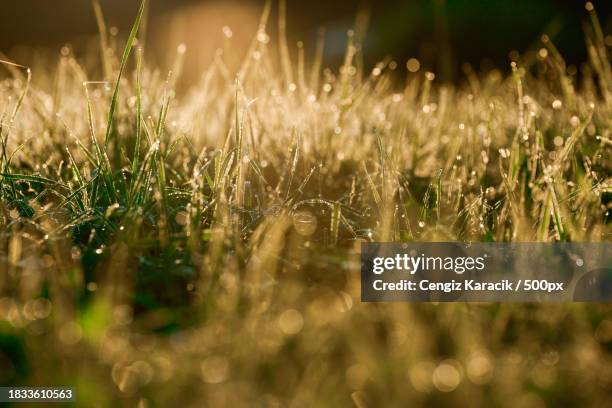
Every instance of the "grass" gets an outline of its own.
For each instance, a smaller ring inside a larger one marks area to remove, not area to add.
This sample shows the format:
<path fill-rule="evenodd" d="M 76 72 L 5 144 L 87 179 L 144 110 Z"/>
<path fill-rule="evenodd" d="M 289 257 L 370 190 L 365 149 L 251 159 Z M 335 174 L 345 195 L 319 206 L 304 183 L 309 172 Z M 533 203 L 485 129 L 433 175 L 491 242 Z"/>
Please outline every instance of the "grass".
<path fill-rule="evenodd" d="M 610 402 L 612 320 L 605 304 L 360 304 L 359 299 L 359 243 L 365 241 L 610 241 L 612 76 L 609 48 L 591 6 L 591 28 L 585 33 L 589 59 L 579 78 L 571 73 L 550 39 L 544 36 L 541 50 L 513 62 L 509 77 L 497 70 L 478 74 L 467 67 L 465 86 L 438 84 L 430 71 L 405 74 L 396 61 L 386 60 L 366 71 L 353 33 L 349 33 L 345 60 L 339 70 L 321 69 L 322 42 L 311 66 L 306 66 L 303 47 L 295 65 L 284 35 L 287 27 L 281 12 L 279 58 L 266 32 L 271 5 L 266 5 L 258 32 L 240 67 L 234 72 L 221 53 L 186 95 L 176 96 L 175 88 L 185 50 L 181 46 L 169 75 L 144 63 L 137 32 L 145 9 L 143 2 L 123 50 L 102 53 L 99 73 L 87 74 L 69 48 L 63 49 L 54 73 L 38 76 L 39 69 L 3 62 L 9 76 L 1 82 L 0 206 L 0 381 L 10 385 L 75 385 L 80 406 L 164 406 L 170 404 L 252 406 L 390 406 L 406 400 L 418 404 L 607 406 Z M 101 8 L 94 2 L 103 47 L 110 47 Z"/>

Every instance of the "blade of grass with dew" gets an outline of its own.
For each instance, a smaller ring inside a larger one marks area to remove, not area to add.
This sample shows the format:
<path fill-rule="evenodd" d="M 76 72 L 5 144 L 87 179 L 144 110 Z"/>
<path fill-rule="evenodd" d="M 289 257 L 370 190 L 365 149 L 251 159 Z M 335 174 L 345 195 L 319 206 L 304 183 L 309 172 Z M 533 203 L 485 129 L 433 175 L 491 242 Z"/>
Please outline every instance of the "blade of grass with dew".
<path fill-rule="evenodd" d="M 142 126 L 142 85 L 141 81 L 142 71 L 143 50 L 140 46 L 137 51 L 136 81 L 136 119 L 135 140 L 132 164 L 132 178 L 137 177 L 137 173 L 139 162 Z"/>
<path fill-rule="evenodd" d="M 120 85 L 122 76 L 126 66 L 130 53 L 138 32 L 145 7 L 146 0 L 141 0 L 140 7 L 136 19 L 133 25 L 124 49 L 113 93 L 111 98 L 111 102 L 107 120 L 107 127 L 104 142 L 104 146 L 107 147 L 113 128 L 113 123 Z"/>
<path fill-rule="evenodd" d="M 336 202 L 333 205 L 331 220 L 330 230 L 332 242 L 331 242 L 334 246 L 338 244 L 339 230 L 340 220 L 342 215 L 341 212 L 341 208 L 340 203 Z"/>

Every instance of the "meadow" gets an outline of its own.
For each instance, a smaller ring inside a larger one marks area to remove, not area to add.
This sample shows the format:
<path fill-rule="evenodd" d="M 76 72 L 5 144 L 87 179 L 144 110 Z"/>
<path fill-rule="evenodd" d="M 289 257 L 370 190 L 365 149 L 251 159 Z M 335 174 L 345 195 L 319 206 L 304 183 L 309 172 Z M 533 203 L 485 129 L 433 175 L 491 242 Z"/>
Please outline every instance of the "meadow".
<path fill-rule="evenodd" d="M 281 12 L 278 39 L 268 35 L 270 4 L 263 10 L 259 30 L 246 50 L 224 49 L 188 92 L 175 91 L 187 50 L 180 44 L 170 70 L 146 63 L 147 44 L 139 36 L 143 7 L 130 33 L 109 34 L 99 5 L 100 51 L 97 70 L 91 73 L 67 45 L 53 64 L 26 67 L 1 55 L 0 121 L 0 384 L 75 386 L 78 406 L 358 406 L 594 406 L 612 406 L 612 309 L 605 303 L 531 304 L 360 303 L 359 243 L 373 241 L 545 242 L 570 241 L 611 242 L 612 173 L 612 38 L 603 33 L 591 3 L 584 14 L 590 22 L 584 38 L 590 60 L 578 69 L 567 65 L 549 37 L 542 36 L 540 47 L 509 62 L 509 67 L 480 72 L 465 64 L 463 84 L 442 84 L 416 61 L 385 60 L 366 68 L 358 36 L 349 31 L 344 61 L 338 68 L 323 67 L 324 43 L 316 45 L 314 56 L 287 44 Z"/>

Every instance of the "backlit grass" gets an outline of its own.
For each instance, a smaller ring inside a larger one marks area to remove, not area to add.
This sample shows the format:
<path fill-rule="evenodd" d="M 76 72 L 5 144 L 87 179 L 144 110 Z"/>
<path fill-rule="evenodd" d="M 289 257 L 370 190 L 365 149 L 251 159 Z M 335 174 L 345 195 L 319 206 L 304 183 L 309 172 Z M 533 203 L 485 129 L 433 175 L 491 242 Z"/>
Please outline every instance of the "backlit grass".
<path fill-rule="evenodd" d="M 364 241 L 610 241 L 612 77 L 609 41 L 602 32 L 592 7 L 587 7 L 592 23 L 585 36 L 589 60 L 578 75 L 567 67 L 550 39 L 543 37 L 541 48 L 514 61 L 509 75 L 497 70 L 478 74 L 467 67 L 465 85 L 438 84 L 434 74 L 390 59 L 365 69 L 354 36 L 349 32 L 344 63 L 335 69 L 321 69 L 321 45 L 309 64 L 302 47 L 291 60 L 281 17 L 279 46 L 266 33 L 269 5 L 240 67 L 229 67 L 222 52 L 184 96 L 174 94 L 186 48 L 179 46 L 171 72 L 148 65 L 138 39 L 143 7 L 123 49 L 103 51 L 98 72 L 88 73 L 68 46 L 63 49 L 54 70 L 3 63 L 6 72 L 0 85 L 0 382 L 21 385 L 74 385 L 81 406 L 352 406 L 363 407 L 434 404 L 518 406 L 609 406 L 612 382 L 610 306 L 602 304 L 361 304 L 359 300 L 359 244 Z M 117 43 L 101 28 L 102 48 Z"/>

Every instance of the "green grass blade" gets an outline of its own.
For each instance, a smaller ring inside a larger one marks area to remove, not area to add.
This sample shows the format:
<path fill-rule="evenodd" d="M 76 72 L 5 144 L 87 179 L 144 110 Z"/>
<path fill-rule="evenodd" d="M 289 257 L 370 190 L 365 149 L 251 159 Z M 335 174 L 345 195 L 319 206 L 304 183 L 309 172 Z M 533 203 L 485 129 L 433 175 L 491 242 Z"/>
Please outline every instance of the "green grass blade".
<path fill-rule="evenodd" d="M 112 132 L 113 120 L 116 107 L 121 79 L 124 70 L 139 29 L 141 21 L 145 8 L 146 0 L 142 0 L 137 16 L 132 28 L 124 49 L 116 82 L 111 100 L 111 103 L 108 115 L 105 139 L 104 143 L 106 148 Z"/>

